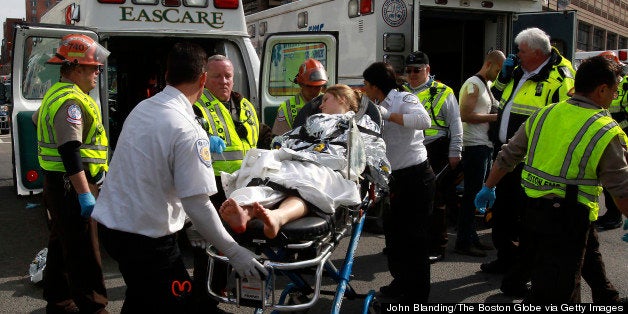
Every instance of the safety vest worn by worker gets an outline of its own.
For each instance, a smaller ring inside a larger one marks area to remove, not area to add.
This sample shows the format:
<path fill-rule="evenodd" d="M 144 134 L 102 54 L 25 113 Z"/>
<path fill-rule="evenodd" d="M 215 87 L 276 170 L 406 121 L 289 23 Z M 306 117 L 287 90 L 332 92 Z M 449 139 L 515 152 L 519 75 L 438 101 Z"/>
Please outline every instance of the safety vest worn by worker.
<path fill-rule="evenodd" d="M 512 100 L 511 114 L 516 114 L 529 116 L 537 110 L 551 103 L 559 102 L 568 98 L 567 93 L 573 88 L 575 73 L 570 61 L 560 55 L 554 50 L 547 65 L 538 73 L 525 81 Z M 501 110 L 510 100 L 514 89 L 519 80 L 515 79 L 505 85 L 497 80 L 494 86 L 499 90 L 503 90 L 499 106 Z M 520 67 L 516 67 L 514 76 L 519 78 L 523 75 L 523 71 Z M 556 63 L 559 57 L 561 62 Z M 560 88 L 561 92 L 557 93 Z"/>
<path fill-rule="evenodd" d="M 97 104 L 91 97 L 83 92 L 77 85 L 70 83 L 57 82 L 48 90 L 44 96 L 38 117 L 37 133 L 38 141 L 38 157 L 40 165 L 44 170 L 62 172 L 66 171 L 59 153 L 54 126 L 54 118 L 58 110 L 66 101 L 71 99 L 76 101 L 81 108 L 83 114 L 87 114 L 93 119 L 93 123 L 89 127 L 87 135 L 80 147 L 81 160 L 89 165 L 89 172 L 92 177 L 96 177 L 101 171 L 108 171 L 108 141 L 104 127 L 102 123 L 102 117 Z"/>
<path fill-rule="evenodd" d="M 423 131 L 426 136 L 433 136 L 437 134 L 439 130 L 447 132 L 449 130 L 444 116 L 440 114 L 443 105 L 448 96 L 453 93 L 453 90 L 449 87 L 437 81 L 432 81 L 429 88 L 427 88 L 415 94 L 419 99 L 431 117 L 431 127 Z M 411 93 L 413 92 L 407 85 L 403 85 L 405 90 Z"/>
<path fill-rule="evenodd" d="M 293 123 L 299 110 L 304 106 L 306 102 L 303 98 L 301 94 L 297 95 L 298 96 L 293 96 L 280 105 L 277 112 L 283 111 L 288 125 L 291 130 L 293 127 Z"/>
<path fill-rule="evenodd" d="M 611 104 L 608 109 L 612 117 L 617 121 L 620 126 L 624 131 L 628 130 L 628 76 L 624 76 L 622 81 L 618 87 L 618 96 Z"/>
<path fill-rule="evenodd" d="M 564 198 L 566 194 L 567 185 L 578 185 L 577 201 L 590 209 L 589 216 L 590 221 L 596 221 L 599 209 L 598 200 L 602 188 L 598 179 L 597 170 L 600 159 L 611 140 L 616 136 L 623 137 L 624 143 L 628 142 L 626 135 L 614 120 L 609 115 L 606 110 L 583 108 L 564 101 L 547 106 L 536 113 L 525 123 L 525 129 L 528 136 L 528 145 L 524 168 L 522 172 L 522 185 L 528 197 L 537 198 L 552 194 Z"/>
<path fill-rule="evenodd" d="M 226 147 L 223 153 L 212 153 L 212 163 L 215 175 L 219 176 L 221 171 L 232 173 L 240 168 L 243 158 L 247 151 L 256 146 L 259 136 L 259 121 L 254 107 L 248 100 L 237 93 L 232 92 L 231 99 L 240 106 L 239 115 L 239 121 L 234 123 L 230 111 L 214 96 L 206 88 L 201 97 L 194 105 L 199 108 L 202 113 L 203 117 L 208 123 L 208 128 L 206 131 L 211 135 L 217 135 L 225 141 Z M 244 130 L 247 134 L 242 139 L 239 134 L 243 135 Z"/>

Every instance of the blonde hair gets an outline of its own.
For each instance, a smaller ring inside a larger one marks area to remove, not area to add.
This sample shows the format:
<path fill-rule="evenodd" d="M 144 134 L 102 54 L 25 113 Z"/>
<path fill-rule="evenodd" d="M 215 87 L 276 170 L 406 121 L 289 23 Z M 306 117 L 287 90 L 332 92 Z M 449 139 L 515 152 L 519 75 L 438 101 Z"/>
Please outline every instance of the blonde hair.
<path fill-rule="evenodd" d="M 347 85 L 343 84 L 337 84 L 327 88 L 324 93 L 328 93 L 332 95 L 341 102 L 345 104 L 350 111 L 358 112 L 358 107 L 361 101 L 362 96 L 360 91 L 353 89 Z"/>

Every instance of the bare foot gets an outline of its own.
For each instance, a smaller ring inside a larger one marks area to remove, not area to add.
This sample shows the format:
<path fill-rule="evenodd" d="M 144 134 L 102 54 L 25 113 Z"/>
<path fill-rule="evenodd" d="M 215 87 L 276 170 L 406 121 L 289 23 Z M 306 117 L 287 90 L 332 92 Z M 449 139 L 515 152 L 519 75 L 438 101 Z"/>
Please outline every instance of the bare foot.
<path fill-rule="evenodd" d="M 278 234 L 281 227 L 280 220 L 278 216 L 273 214 L 272 210 L 267 209 L 258 203 L 256 201 L 253 205 L 253 209 L 255 214 L 255 217 L 261 220 L 264 224 L 264 233 L 267 238 L 271 239 L 275 238 Z"/>
<path fill-rule="evenodd" d="M 249 211 L 245 209 L 236 203 L 236 201 L 231 198 L 229 198 L 222 204 L 219 210 L 219 213 L 222 219 L 231 227 L 234 232 L 239 233 L 243 233 L 246 229 L 246 224 L 251 218 Z"/>

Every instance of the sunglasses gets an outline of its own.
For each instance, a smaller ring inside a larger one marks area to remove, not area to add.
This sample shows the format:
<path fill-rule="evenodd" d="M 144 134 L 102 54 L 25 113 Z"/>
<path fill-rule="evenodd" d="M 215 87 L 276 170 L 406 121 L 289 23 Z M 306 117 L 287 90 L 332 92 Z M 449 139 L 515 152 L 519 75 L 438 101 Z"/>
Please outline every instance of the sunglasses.
<path fill-rule="evenodd" d="M 425 69 L 425 67 L 408 67 L 405 69 L 405 73 L 419 73 Z"/>

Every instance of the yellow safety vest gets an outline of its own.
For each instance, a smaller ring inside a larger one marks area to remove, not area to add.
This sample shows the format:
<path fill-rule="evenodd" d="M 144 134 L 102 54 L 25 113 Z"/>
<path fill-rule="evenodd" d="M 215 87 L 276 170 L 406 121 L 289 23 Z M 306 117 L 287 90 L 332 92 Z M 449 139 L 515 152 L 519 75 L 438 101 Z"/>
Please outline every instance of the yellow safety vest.
<path fill-rule="evenodd" d="M 54 118 L 61 106 L 68 100 L 75 100 L 80 106 L 83 114 L 87 114 L 93 119 L 93 123 L 89 126 L 89 130 L 87 136 L 80 147 L 80 154 L 83 162 L 89 164 L 89 172 L 92 177 L 96 177 L 101 171 L 108 171 L 108 141 L 104 127 L 102 123 L 102 117 L 97 104 L 89 95 L 84 93 L 76 84 L 57 82 L 48 90 L 44 96 L 38 117 L 37 129 L 38 145 L 38 157 L 40 165 L 44 170 L 62 172 L 66 171 L 59 153 L 54 126 Z"/>
<path fill-rule="evenodd" d="M 628 130 L 628 76 L 624 76 L 624 77 L 618 88 L 618 96 L 611 104 L 608 109 L 612 116 L 618 123 L 623 130 Z"/>
<path fill-rule="evenodd" d="M 599 210 L 598 199 L 602 191 L 597 172 L 598 165 L 602 155 L 612 139 L 617 136 L 623 137 L 624 141 L 628 141 L 626 135 L 618 125 L 608 114 L 606 110 L 600 109 L 586 109 L 563 101 L 541 109 L 526 121 L 525 128 L 528 138 L 528 145 L 522 177 L 522 185 L 528 197 L 537 198 L 552 194 L 565 198 L 567 185 L 578 185 L 577 201 L 590 209 L 589 218 L 592 222 L 597 220 Z"/>
<path fill-rule="evenodd" d="M 293 127 L 293 123 L 299 110 L 304 106 L 306 102 L 303 98 L 301 94 L 297 96 L 293 96 L 280 105 L 278 109 L 278 114 L 283 111 L 288 125 L 291 130 Z"/>
<path fill-rule="evenodd" d="M 219 176 L 221 171 L 232 173 L 238 170 L 247 151 L 256 146 L 259 138 L 259 123 L 255 108 L 246 98 L 242 97 L 239 103 L 240 111 L 238 125 L 241 130 L 246 130 L 247 134 L 246 138 L 240 138 L 230 112 L 209 90 L 205 89 L 201 97 L 194 105 L 201 109 L 202 114 L 208 123 L 209 127 L 207 131 L 209 135 L 217 135 L 225 141 L 226 147 L 224 153 L 212 153 L 212 162 L 215 176 Z M 237 100 L 237 99 L 232 92 L 232 99 Z"/>
<path fill-rule="evenodd" d="M 433 136 L 437 134 L 439 130 L 448 131 L 448 126 L 444 116 L 440 114 L 443 105 L 448 96 L 454 93 L 452 89 L 444 84 L 436 81 L 433 81 L 430 87 L 423 90 L 415 94 L 420 100 L 424 107 L 431 116 L 431 127 L 423 131 L 426 136 Z M 406 85 L 404 85 L 404 89 L 412 94 L 412 90 Z"/>

